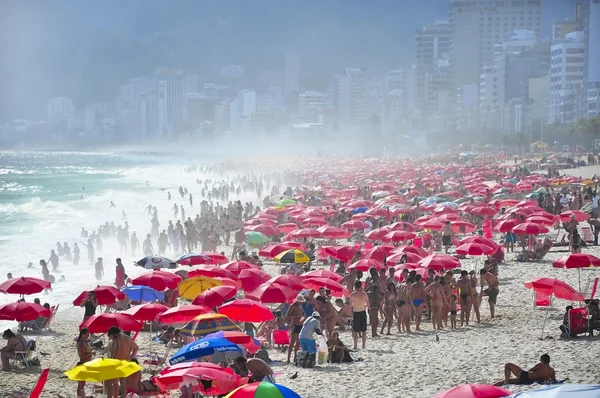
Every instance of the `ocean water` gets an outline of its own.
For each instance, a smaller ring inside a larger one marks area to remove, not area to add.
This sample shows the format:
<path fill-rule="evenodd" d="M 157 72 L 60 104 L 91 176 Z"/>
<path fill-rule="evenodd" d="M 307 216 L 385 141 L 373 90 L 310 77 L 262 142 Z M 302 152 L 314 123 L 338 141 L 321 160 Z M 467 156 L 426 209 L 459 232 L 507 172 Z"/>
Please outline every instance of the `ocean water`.
<path fill-rule="evenodd" d="M 130 233 L 136 231 L 140 241 L 151 230 L 150 217 L 144 210 L 150 204 L 157 207 L 161 230 L 166 227 L 169 219 L 173 219 L 172 208 L 174 203 L 185 206 L 186 216 L 194 217 L 198 213 L 202 186 L 196 183 L 196 179 L 209 177 L 198 172 L 186 172 L 185 168 L 193 161 L 173 156 L 146 154 L 101 154 L 66 152 L 0 152 L 0 280 L 4 280 L 9 272 L 16 276 L 34 276 L 42 278 L 39 259 L 48 259 L 57 242 L 67 242 L 72 249 L 73 243 L 78 242 L 81 249 L 81 259 L 78 266 L 61 258 L 58 272 L 52 273 L 58 281 L 63 274 L 67 281 L 54 284 L 52 292 L 26 297 L 29 302 L 36 296 L 52 305 L 72 306 L 71 302 L 80 292 L 96 285 L 114 283 L 115 258 L 121 257 L 129 275 L 135 275 L 145 271 L 132 265 L 142 254 L 121 253 L 115 239 L 104 242 L 103 251 L 96 250 L 96 257 L 103 257 L 105 276 L 98 282 L 95 277 L 94 266 L 88 262 L 85 249 L 81 247 L 80 231 L 83 226 L 90 234 L 106 221 L 124 225 L 123 210 L 130 227 Z M 180 185 L 187 187 L 194 197 L 194 207 L 190 206 L 188 198 L 181 199 L 176 192 Z M 0 304 L 15 301 L 17 296 L 0 294 Z M 171 192 L 173 200 L 167 200 L 167 191 Z M 110 208 L 110 200 L 117 206 Z M 27 267 L 30 261 L 34 267 Z"/>

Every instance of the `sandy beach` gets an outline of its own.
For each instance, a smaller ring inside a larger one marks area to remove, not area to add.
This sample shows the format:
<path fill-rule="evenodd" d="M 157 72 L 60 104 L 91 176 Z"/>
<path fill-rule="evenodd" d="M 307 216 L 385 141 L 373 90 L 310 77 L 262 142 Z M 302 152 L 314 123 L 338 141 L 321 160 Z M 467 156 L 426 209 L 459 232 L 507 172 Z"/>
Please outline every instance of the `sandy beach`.
<path fill-rule="evenodd" d="M 304 398 L 339 397 L 347 398 L 378 397 L 419 398 L 431 397 L 444 390 L 463 383 L 492 383 L 502 379 L 504 363 L 511 362 L 528 369 L 536 364 L 541 354 L 548 353 L 559 379 L 569 379 L 569 383 L 596 383 L 600 374 L 597 363 L 598 339 L 581 337 L 567 340 L 560 339 L 558 327 L 561 323 L 565 306 L 578 304 L 554 299 L 542 338 L 542 326 L 547 310 L 533 308 L 533 292 L 523 287 L 524 282 L 541 277 L 556 277 L 577 288 L 578 276 L 577 270 L 555 269 L 550 265 L 553 261 L 566 254 L 566 246 L 551 249 L 543 261 L 532 263 L 519 263 L 514 260 L 516 254 L 507 253 L 505 263 L 499 266 L 500 291 L 495 319 L 491 320 L 486 298 L 481 305 L 482 322 L 478 324 L 473 320 L 470 326 L 433 332 L 430 321 L 424 321 L 421 332 L 414 332 L 408 335 L 392 330 L 392 335 L 367 339 L 367 350 L 352 353 L 354 358 L 362 357 L 363 361 L 349 364 L 318 366 L 311 370 L 284 364 L 285 356 L 277 350 L 270 350 L 269 354 L 276 362 L 272 366 L 278 382 L 291 388 Z M 83 308 L 61 305 L 50 333 L 24 334 L 28 338 L 36 338 L 43 368 L 50 367 L 50 375 L 42 397 L 75 397 L 76 383 L 68 380 L 62 373 L 77 364 L 77 356 L 74 340 L 83 315 Z M 9 373 L 0 372 L 0 397 L 27 397 L 40 372 L 40 368 L 28 369 L 18 368 Z M 581 291 L 589 296 L 592 278 L 600 276 L 600 270 L 581 270 Z M 600 165 L 562 171 L 576 176 L 587 177 L 600 173 Z M 142 333 L 138 340 L 141 352 L 165 349 L 151 342 L 148 333 Z M 88 269 L 80 279 L 81 291 L 96 286 Z M 113 256 L 106 256 L 106 281 L 114 279 Z M 138 275 L 147 271 L 131 265 L 131 258 L 124 262 L 129 277 Z M 279 274 L 278 265 L 268 261 L 264 268 L 272 275 Z M 340 332 L 340 339 L 347 345 L 353 344 L 350 332 Z M 462 260 L 463 269 L 475 269 L 475 259 Z M 584 252 L 600 256 L 600 247 L 588 247 Z M 533 388 L 529 386 L 508 386 L 509 391 L 517 391 Z M 231 247 L 222 246 L 217 249 L 230 255 Z M 289 378 L 297 371 L 299 376 L 295 379 Z M 34 296 L 44 301 L 44 294 Z M 71 272 L 70 278 L 77 278 L 76 273 Z M 557 231 L 551 231 L 549 235 L 555 236 Z"/>

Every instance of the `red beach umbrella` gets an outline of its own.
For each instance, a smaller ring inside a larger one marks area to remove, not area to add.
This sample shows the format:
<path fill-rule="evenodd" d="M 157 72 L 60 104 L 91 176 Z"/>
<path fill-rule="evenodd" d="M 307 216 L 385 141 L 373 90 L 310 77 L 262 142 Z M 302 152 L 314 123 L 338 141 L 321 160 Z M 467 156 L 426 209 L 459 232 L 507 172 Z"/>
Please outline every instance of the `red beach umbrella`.
<path fill-rule="evenodd" d="M 264 283 L 246 295 L 246 298 L 253 300 L 259 301 L 262 303 L 285 303 L 290 302 L 297 296 L 297 292 L 286 286 L 273 283 Z"/>
<path fill-rule="evenodd" d="M 436 395 L 434 398 L 496 398 L 509 396 L 513 393 L 503 388 L 490 385 L 478 384 L 464 384 L 450 389 Z"/>
<path fill-rule="evenodd" d="M 484 255 L 489 255 L 495 253 L 496 249 L 482 243 L 474 242 L 468 242 L 470 243 L 465 243 L 461 245 L 456 248 L 456 253 L 463 255 L 479 256 Z"/>
<path fill-rule="evenodd" d="M 240 272 L 239 277 L 242 287 L 245 292 L 249 292 L 255 289 L 264 282 L 268 281 L 271 277 L 269 274 L 259 269 L 245 269 Z"/>
<path fill-rule="evenodd" d="M 270 245 L 264 248 L 259 251 L 259 256 L 269 258 L 273 258 L 279 254 L 285 251 L 295 248 L 290 245 L 286 244 L 276 244 L 274 245 Z"/>
<path fill-rule="evenodd" d="M 212 259 L 214 264 L 224 264 L 228 262 L 228 258 L 224 255 L 219 253 L 213 252 L 203 252 L 199 254 L 208 257 Z"/>
<path fill-rule="evenodd" d="M 342 293 L 345 289 L 340 283 L 332 279 L 320 278 L 308 278 L 304 280 L 304 286 L 308 289 L 313 289 L 317 290 L 320 288 L 330 289 L 333 293 L 334 292 Z"/>
<path fill-rule="evenodd" d="M 539 234 L 548 233 L 549 229 L 541 224 L 537 224 L 532 222 L 526 222 L 521 224 L 520 224 L 513 228 L 513 232 L 516 234 L 520 234 L 535 235 Z"/>
<path fill-rule="evenodd" d="M 274 319 L 274 317 L 271 310 L 262 304 L 260 302 L 248 299 L 238 299 L 221 305 L 218 309 L 219 313 L 227 316 L 232 320 L 236 322 L 265 322 Z"/>
<path fill-rule="evenodd" d="M 554 224 L 556 222 L 552 219 L 551 219 L 541 216 L 530 216 L 526 218 L 526 222 L 531 222 L 544 225 L 546 226 L 550 226 Z"/>
<path fill-rule="evenodd" d="M 294 223 L 284 223 L 286 224 L 281 224 L 276 226 L 279 232 L 284 233 L 288 233 L 298 230 L 298 226 Z"/>
<path fill-rule="evenodd" d="M 142 324 L 135 320 L 132 315 L 121 313 L 102 313 L 93 315 L 82 323 L 79 327 L 80 330 L 86 328 L 93 334 L 98 334 L 107 333 L 110 328 L 115 326 L 125 331 L 140 331 L 142 327 Z"/>
<path fill-rule="evenodd" d="M 398 253 L 413 253 L 423 257 L 427 256 L 428 254 L 425 250 L 420 247 L 412 245 L 409 245 L 405 246 L 400 246 L 396 248 L 391 252 L 395 254 Z"/>
<path fill-rule="evenodd" d="M 154 270 L 154 271 L 140 275 L 130 280 L 133 285 L 138 285 L 147 286 L 155 290 L 159 291 L 163 291 L 169 289 L 175 289 L 179 283 L 183 279 L 178 275 L 172 273 L 160 270 Z"/>
<path fill-rule="evenodd" d="M 472 209 L 470 213 L 477 216 L 486 217 L 490 217 L 494 216 L 497 212 L 494 208 L 490 207 L 489 207 L 479 206 L 481 207 L 476 207 Z"/>
<path fill-rule="evenodd" d="M 331 226 L 324 226 L 316 229 L 321 233 L 321 234 L 324 238 L 331 239 L 340 239 L 347 238 L 351 236 L 351 234 L 348 230 Z"/>
<path fill-rule="evenodd" d="M 220 266 L 221 268 L 225 269 L 230 272 L 237 277 L 240 273 L 242 270 L 254 268 L 255 269 L 260 269 L 260 266 L 249 262 L 243 261 L 239 260 L 241 261 L 233 261 Z"/>
<path fill-rule="evenodd" d="M 324 226 L 328 224 L 327 220 L 323 218 L 317 217 L 309 217 L 302 220 L 302 224 L 306 226 Z"/>
<path fill-rule="evenodd" d="M 571 218 L 572 215 L 574 215 L 576 220 L 579 222 L 587 221 L 590 217 L 590 215 L 586 213 L 576 210 L 571 210 L 560 213 L 559 217 L 562 222 L 568 222 Z"/>
<path fill-rule="evenodd" d="M 172 390 L 179 389 L 181 386 L 190 384 L 190 380 L 197 380 L 196 384 L 201 380 L 211 381 L 212 387 L 208 390 L 212 391 L 214 387 L 227 391 L 234 389 L 239 385 L 239 376 L 235 375 L 232 369 L 224 368 L 208 362 L 186 362 L 166 367 L 157 374 L 153 379 L 157 386 L 164 390 Z"/>
<path fill-rule="evenodd" d="M 468 243 L 478 243 L 483 244 L 492 248 L 496 249 L 500 246 L 497 243 L 490 239 L 484 237 L 478 236 L 471 236 L 461 240 L 459 243 L 461 245 Z"/>
<path fill-rule="evenodd" d="M 430 220 L 421 224 L 420 224 L 423 229 L 425 229 L 437 231 L 441 231 L 444 226 L 444 224 L 435 220 Z"/>
<path fill-rule="evenodd" d="M 388 250 L 388 249 L 381 246 L 377 246 L 373 248 L 363 253 L 363 254 L 360 259 L 368 259 L 377 260 L 375 261 L 383 262 L 386 257 L 391 253 L 391 250 Z"/>
<path fill-rule="evenodd" d="M 341 224 L 341 227 L 346 229 L 351 230 L 365 229 L 369 227 L 369 226 L 370 225 L 363 221 L 357 220 L 351 220 Z"/>
<path fill-rule="evenodd" d="M 191 304 L 187 305 L 182 305 L 171 308 L 161 314 L 157 317 L 157 321 L 170 325 L 177 324 L 185 324 L 191 321 L 196 317 L 200 315 L 210 313 L 211 309 L 203 305 L 196 305 Z"/>
<path fill-rule="evenodd" d="M 417 263 L 427 268 L 435 269 L 435 271 L 439 271 L 442 269 L 453 269 L 461 267 L 460 261 L 456 258 L 452 256 L 444 254 L 433 254 L 422 259 Z"/>
<path fill-rule="evenodd" d="M 41 316 L 48 317 L 51 315 L 51 311 L 40 305 L 35 303 L 21 301 L 2 305 L 0 307 L 0 320 L 7 320 L 21 322 L 32 321 Z"/>
<path fill-rule="evenodd" d="M 268 237 L 271 237 L 280 235 L 282 233 L 274 226 L 262 224 L 261 224 L 249 228 L 250 232 L 251 231 L 259 232 Z"/>
<path fill-rule="evenodd" d="M 301 275 L 304 279 L 311 278 L 320 278 L 331 279 L 339 282 L 343 277 L 340 275 L 330 271 L 326 270 L 314 270 L 305 273 Z"/>
<path fill-rule="evenodd" d="M 553 295 L 558 298 L 570 301 L 584 301 L 585 297 L 571 286 L 565 282 L 562 281 L 555 278 L 537 278 L 539 279 L 523 283 L 526 288 L 545 293 L 549 295 Z"/>
<path fill-rule="evenodd" d="M 115 303 L 117 301 L 124 300 L 126 297 L 124 293 L 112 286 L 104 286 L 98 285 L 95 289 L 88 291 L 84 291 L 72 302 L 76 306 L 80 306 L 85 300 L 87 296 L 90 291 L 94 292 L 98 305 L 107 305 Z"/>
<path fill-rule="evenodd" d="M 382 227 L 382 228 L 375 229 L 366 234 L 365 233 L 365 238 L 369 239 L 370 240 L 382 240 L 385 235 L 392 231 L 391 229 L 386 227 Z"/>
<path fill-rule="evenodd" d="M 217 307 L 223 304 L 227 300 L 228 300 L 236 296 L 238 290 L 234 286 L 222 285 L 221 286 L 217 286 L 205 291 L 200 294 L 193 300 L 192 305 L 202 305 L 211 308 Z"/>
<path fill-rule="evenodd" d="M 382 262 L 376 260 L 370 259 L 363 259 L 354 263 L 347 267 L 348 271 L 354 269 L 358 271 L 360 271 L 367 272 L 370 268 L 374 267 L 377 271 L 384 268 L 384 266 Z"/>
<path fill-rule="evenodd" d="M 39 293 L 46 289 L 51 289 L 51 283 L 44 280 L 32 277 L 19 277 L 9 279 L 0 284 L 0 292 L 8 294 L 12 294 L 27 295 Z"/>
<path fill-rule="evenodd" d="M 271 284 L 275 284 L 284 286 L 289 288 L 293 290 L 302 290 L 304 287 L 303 282 L 303 278 L 297 275 L 293 275 L 285 274 L 286 275 L 281 275 L 270 278 L 266 283 Z"/>
<path fill-rule="evenodd" d="M 297 230 L 290 233 L 289 236 L 294 239 L 307 238 L 313 238 L 320 237 L 321 233 L 318 230 L 310 228 L 305 228 L 303 229 Z"/>
<path fill-rule="evenodd" d="M 236 275 L 224 268 L 212 265 L 201 265 L 196 268 L 188 272 L 188 278 L 199 276 L 203 276 L 211 278 L 212 277 L 223 277 L 233 279 L 237 279 Z"/>
<path fill-rule="evenodd" d="M 394 231 L 392 231 L 383 236 L 382 240 L 385 241 L 397 242 L 406 241 L 416 238 L 417 235 L 415 233 L 406 231 L 398 230 Z"/>
<path fill-rule="evenodd" d="M 508 232 L 512 232 L 515 227 L 521 223 L 518 219 L 507 219 L 494 224 L 493 229 L 494 231 L 499 232 L 505 233 Z"/>
<path fill-rule="evenodd" d="M 333 257 L 346 263 L 350 261 L 358 251 L 357 247 L 351 246 L 343 246 L 339 247 L 335 247 L 335 253 Z"/>
<path fill-rule="evenodd" d="M 553 262 L 552 266 L 555 268 L 566 268 L 568 269 L 577 268 L 600 267 L 600 258 L 589 254 L 583 253 L 576 253 L 574 254 L 566 255 L 557 260 Z"/>
<path fill-rule="evenodd" d="M 122 312 L 123 314 L 127 314 L 132 316 L 136 320 L 141 322 L 148 321 L 152 321 L 156 319 L 158 315 L 162 314 L 170 308 L 166 305 L 155 303 L 145 303 L 138 305 L 134 306 Z"/>
<path fill-rule="evenodd" d="M 410 252 L 406 252 L 404 253 L 396 253 L 387 258 L 387 263 L 391 265 L 397 264 L 401 261 L 403 257 L 405 258 L 405 262 L 410 263 L 416 263 L 421 260 L 424 256 L 422 256 L 418 254 Z"/>
<path fill-rule="evenodd" d="M 214 259 L 203 254 L 189 254 L 183 256 L 177 260 L 177 264 L 191 266 L 196 265 L 211 264 L 215 264 Z"/>

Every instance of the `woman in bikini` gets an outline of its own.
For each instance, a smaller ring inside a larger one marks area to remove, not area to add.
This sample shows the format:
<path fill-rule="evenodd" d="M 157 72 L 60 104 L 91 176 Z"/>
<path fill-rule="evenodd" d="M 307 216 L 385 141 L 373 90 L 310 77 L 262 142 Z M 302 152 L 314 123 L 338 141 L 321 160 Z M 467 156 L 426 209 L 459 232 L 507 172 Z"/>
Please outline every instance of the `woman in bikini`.
<path fill-rule="evenodd" d="M 387 335 L 391 335 L 391 328 L 393 324 L 394 319 L 394 315 L 396 312 L 396 303 L 398 296 L 395 285 L 394 283 L 388 283 L 387 288 L 384 294 L 384 301 L 383 306 L 384 320 L 381 329 L 380 334 L 382 334 L 387 325 Z"/>
<path fill-rule="evenodd" d="M 77 340 L 77 350 L 79 359 L 78 366 L 93 359 L 95 353 L 88 341 L 90 335 L 87 327 L 80 330 L 79 336 Z M 86 381 L 79 381 L 77 387 L 77 398 L 85 398 L 85 387 Z"/>
<path fill-rule="evenodd" d="M 477 290 L 478 279 L 476 278 L 476 274 L 474 270 L 469 272 L 470 278 L 472 302 L 473 311 L 475 312 L 477 323 L 480 323 L 480 308 L 481 298 Z"/>
<path fill-rule="evenodd" d="M 449 303 L 451 302 L 453 293 L 452 287 L 448 281 L 448 277 L 443 275 L 440 279 L 440 284 L 442 285 L 446 299 L 442 308 L 442 317 L 445 327 L 449 326 L 448 325 L 448 315 L 451 310 Z"/>
<path fill-rule="evenodd" d="M 472 304 L 471 287 L 468 271 L 464 270 L 461 272 L 461 276 L 457 282 L 457 289 L 459 294 L 461 309 L 461 327 L 466 323 L 467 327 L 469 325 L 470 313 Z"/>

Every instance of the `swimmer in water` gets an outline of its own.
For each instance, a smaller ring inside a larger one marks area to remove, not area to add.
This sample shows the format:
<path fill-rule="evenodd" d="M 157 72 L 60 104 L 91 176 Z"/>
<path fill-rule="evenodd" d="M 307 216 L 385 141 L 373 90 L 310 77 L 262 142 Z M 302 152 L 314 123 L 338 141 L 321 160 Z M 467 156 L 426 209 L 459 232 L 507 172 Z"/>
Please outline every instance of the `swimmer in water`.
<path fill-rule="evenodd" d="M 114 201 L 110 201 L 110 206 L 111 208 L 116 207 L 114 203 L 112 202 Z"/>

